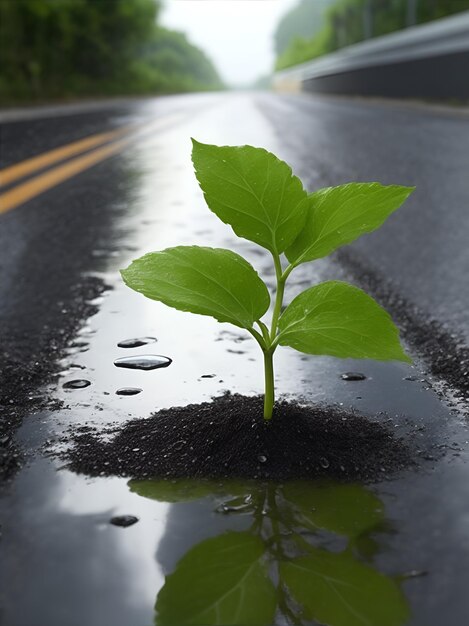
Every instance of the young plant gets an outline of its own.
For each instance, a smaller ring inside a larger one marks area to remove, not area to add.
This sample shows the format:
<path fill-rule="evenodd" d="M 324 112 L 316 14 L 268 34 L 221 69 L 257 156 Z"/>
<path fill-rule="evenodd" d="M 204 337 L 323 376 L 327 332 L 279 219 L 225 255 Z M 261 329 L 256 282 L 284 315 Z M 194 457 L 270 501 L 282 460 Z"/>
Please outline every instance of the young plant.
<path fill-rule="evenodd" d="M 197 178 L 209 208 L 239 236 L 254 242 L 271 252 L 276 276 L 276 285 L 270 328 L 262 319 L 270 307 L 270 295 L 266 286 L 252 266 L 238 254 L 226 249 L 191 246 L 179 246 L 147 254 L 133 262 L 122 274 L 125 284 L 147 297 L 183 311 L 211 316 L 221 322 L 228 322 L 249 332 L 259 344 L 264 356 L 265 378 L 264 419 L 272 418 L 275 397 L 273 355 L 278 345 L 289 346 L 304 353 L 345 358 L 410 361 L 400 344 L 398 331 L 387 312 L 363 291 L 345 282 L 328 281 L 309 288 L 295 298 L 282 313 L 285 285 L 292 271 L 300 264 L 324 257 L 340 247 L 377 228 L 406 200 L 415 188 L 375 183 L 351 183 L 307 193 L 288 165 L 266 150 L 249 146 L 236 147 L 207 145 L 193 140 L 192 158 Z M 286 257 L 287 263 L 282 263 L 282 254 Z"/>

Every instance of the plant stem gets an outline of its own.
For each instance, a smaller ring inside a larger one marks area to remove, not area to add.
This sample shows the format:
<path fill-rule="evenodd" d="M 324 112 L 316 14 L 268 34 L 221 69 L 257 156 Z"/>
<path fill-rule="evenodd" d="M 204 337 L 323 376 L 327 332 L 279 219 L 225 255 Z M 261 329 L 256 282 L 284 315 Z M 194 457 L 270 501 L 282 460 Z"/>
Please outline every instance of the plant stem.
<path fill-rule="evenodd" d="M 273 358 L 277 343 L 273 347 L 271 344 L 276 340 L 278 324 L 283 302 L 285 283 L 286 278 L 282 272 L 282 267 L 280 257 L 277 253 L 272 253 L 275 268 L 277 283 L 276 295 L 272 319 L 272 323 L 270 331 L 270 336 L 265 326 L 261 327 L 267 346 L 263 350 L 264 356 L 265 378 L 264 413 L 264 419 L 269 420 L 272 418 L 275 399 Z"/>
<path fill-rule="evenodd" d="M 275 339 L 277 331 L 278 322 L 280 315 L 283 302 L 285 284 L 285 280 L 282 274 L 282 270 L 281 263 L 279 255 L 274 254 L 273 256 L 275 267 L 277 282 L 277 286 L 276 297 L 272 319 L 271 334 L 270 332 L 271 343 Z"/>
<path fill-rule="evenodd" d="M 265 379 L 264 411 L 264 419 L 269 421 L 272 417 L 274 404 L 275 400 L 274 383 L 273 356 L 273 350 L 267 349 L 263 351 L 264 353 Z"/>

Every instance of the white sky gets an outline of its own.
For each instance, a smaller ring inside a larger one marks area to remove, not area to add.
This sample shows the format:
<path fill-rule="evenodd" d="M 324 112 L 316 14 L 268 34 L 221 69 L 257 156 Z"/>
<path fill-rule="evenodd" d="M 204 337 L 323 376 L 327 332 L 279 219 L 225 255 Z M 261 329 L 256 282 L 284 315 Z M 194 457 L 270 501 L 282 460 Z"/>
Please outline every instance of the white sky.
<path fill-rule="evenodd" d="M 185 32 L 191 41 L 203 49 L 215 64 L 223 79 L 230 85 L 241 85 L 249 83 L 272 70 L 275 58 L 273 47 L 273 35 L 280 17 L 291 7 L 297 4 L 299 0 L 164 0 L 165 5 L 161 17 L 161 23 L 167 27 Z"/>

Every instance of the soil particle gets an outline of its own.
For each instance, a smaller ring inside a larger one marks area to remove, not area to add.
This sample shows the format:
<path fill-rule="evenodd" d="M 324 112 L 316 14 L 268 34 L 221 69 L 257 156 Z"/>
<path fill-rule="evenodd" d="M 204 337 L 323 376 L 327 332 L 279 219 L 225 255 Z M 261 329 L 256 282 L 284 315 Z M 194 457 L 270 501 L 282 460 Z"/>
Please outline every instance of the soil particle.
<path fill-rule="evenodd" d="M 399 470 L 413 465 L 411 450 L 384 425 L 369 418 L 334 407 L 320 406 L 305 406 L 284 401 L 278 402 L 271 422 L 263 421 L 263 398 L 226 394 L 210 402 L 162 410 L 147 419 L 137 419 L 102 433 L 104 439 L 91 432 L 72 432 L 72 447 L 66 454 L 72 470 L 94 476 L 116 475 L 133 478 L 170 477 L 270 478 L 274 479 L 327 477 L 347 481 L 371 481 L 382 479 Z"/>

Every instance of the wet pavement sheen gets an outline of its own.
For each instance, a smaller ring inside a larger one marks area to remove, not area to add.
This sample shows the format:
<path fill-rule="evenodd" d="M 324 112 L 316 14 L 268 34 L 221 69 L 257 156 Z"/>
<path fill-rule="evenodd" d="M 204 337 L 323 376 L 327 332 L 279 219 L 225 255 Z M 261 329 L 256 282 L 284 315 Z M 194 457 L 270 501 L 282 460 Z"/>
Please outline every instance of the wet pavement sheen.
<path fill-rule="evenodd" d="M 10 626 L 141 626 L 186 623 L 197 614 L 202 623 L 310 624 L 390 626 L 459 626 L 469 622 L 467 575 L 469 568 L 469 495 L 468 434 L 465 422 L 445 405 L 419 366 L 310 357 L 282 348 L 275 359 L 279 394 L 312 402 L 334 402 L 383 420 L 416 445 L 421 467 L 369 486 L 295 483 L 276 484 L 137 481 L 77 476 L 50 452 L 64 446 L 60 439 L 70 426 L 101 426 L 149 415 L 160 408 L 203 401 L 226 390 L 249 394 L 262 391 L 261 355 L 253 341 L 238 331 L 207 318 L 176 312 L 129 290 L 119 281 L 118 270 L 140 254 L 172 245 L 188 243 L 232 247 L 248 259 L 268 282 L 273 280 L 268 256 L 251 244 L 238 239 L 206 209 L 191 170 L 189 136 L 208 142 L 262 145 L 288 159 L 288 149 L 250 95 L 216 97 L 216 106 L 140 143 L 118 159 L 119 171 L 132 191 L 119 216 L 115 255 L 100 261 L 101 276 L 113 287 L 102 299 L 99 312 L 86 323 L 77 339 L 88 345 L 70 349 L 58 386 L 44 391 L 65 402 L 61 410 L 30 415 L 17 435 L 29 454 L 27 462 L 1 500 L 0 583 L 4 623 Z M 158 337 L 157 352 L 173 359 L 170 367 L 147 372 L 114 367 L 115 358 L 145 355 L 150 346 L 121 349 L 116 345 L 126 337 Z M 335 264 L 323 260 L 293 274 L 287 300 L 311 282 L 336 276 Z M 249 565 L 245 594 L 223 596 L 236 557 Z M 93 382 L 84 389 L 65 389 L 61 386 L 78 378 Z M 111 524 L 112 517 L 134 516 L 139 520 L 127 527 Z M 339 581 L 339 601 L 329 600 L 330 580 Z M 136 396 L 116 395 L 117 390 L 132 387 L 144 390 Z M 342 374 L 363 373 L 364 380 L 345 380 Z M 108 202 L 120 202 L 117 193 Z M 217 584 L 222 592 L 212 597 Z"/>

